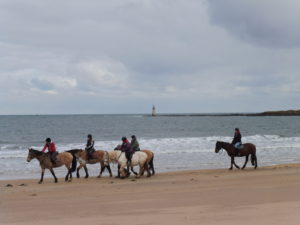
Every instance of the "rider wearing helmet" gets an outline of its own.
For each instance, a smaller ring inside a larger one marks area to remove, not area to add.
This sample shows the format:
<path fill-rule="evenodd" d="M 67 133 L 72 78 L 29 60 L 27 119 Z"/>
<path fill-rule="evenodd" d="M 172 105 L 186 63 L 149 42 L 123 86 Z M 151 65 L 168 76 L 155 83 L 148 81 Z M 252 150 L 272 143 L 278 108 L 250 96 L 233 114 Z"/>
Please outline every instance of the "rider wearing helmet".
<path fill-rule="evenodd" d="M 93 153 L 95 152 L 94 145 L 94 141 L 91 134 L 88 134 L 87 139 L 87 143 L 85 149 L 87 152 L 87 160 L 89 160 L 93 158 Z"/>
<path fill-rule="evenodd" d="M 56 157 L 58 153 L 56 150 L 56 148 L 55 143 L 50 140 L 52 139 L 48 137 L 47 139 L 46 137 L 44 148 L 43 146 L 42 152 L 45 152 L 46 149 L 48 149 L 48 154 L 49 152 L 51 162 L 55 164 L 56 163 L 57 163 Z"/>
<path fill-rule="evenodd" d="M 241 147 L 242 142 L 241 140 L 242 136 L 240 132 L 239 128 L 235 128 L 234 138 L 233 139 L 231 144 L 233 145 L 237 152 L 237 154 L 239 154 L 239 150 L 238 152 L 240 145 Z"/>

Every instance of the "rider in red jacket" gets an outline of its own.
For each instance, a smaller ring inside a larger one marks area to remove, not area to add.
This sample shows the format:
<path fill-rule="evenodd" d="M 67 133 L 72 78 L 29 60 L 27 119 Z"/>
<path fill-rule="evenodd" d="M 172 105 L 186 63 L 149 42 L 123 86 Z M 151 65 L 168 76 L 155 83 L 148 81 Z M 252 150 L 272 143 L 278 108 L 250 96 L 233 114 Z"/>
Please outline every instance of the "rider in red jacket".
<path fill-rule="evenodd" d="M 52 143 L 50 138 L 46 138 L 45 142 L 46 142 L 42 150 L 42 153 L 43 151 L 44 153 L 47 148 L 50 155 L 51 162 L 55 164 L 56 162 L 56 155 L 59 153 L 56 151 L 56 147 L 54 142 L 53 141 Z"/>

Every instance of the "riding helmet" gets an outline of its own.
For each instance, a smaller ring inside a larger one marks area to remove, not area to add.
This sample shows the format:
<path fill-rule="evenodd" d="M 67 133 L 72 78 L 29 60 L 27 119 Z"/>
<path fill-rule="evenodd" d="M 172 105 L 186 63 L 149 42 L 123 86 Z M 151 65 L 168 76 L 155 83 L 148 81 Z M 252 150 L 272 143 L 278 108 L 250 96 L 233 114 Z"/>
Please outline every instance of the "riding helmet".
<path fill-rule="evenodd" d="M 51 138 L 48 137 L 48 139 L 47 137 L 45 141 L 48 143 L 52 142 L 51 141 Z"/>

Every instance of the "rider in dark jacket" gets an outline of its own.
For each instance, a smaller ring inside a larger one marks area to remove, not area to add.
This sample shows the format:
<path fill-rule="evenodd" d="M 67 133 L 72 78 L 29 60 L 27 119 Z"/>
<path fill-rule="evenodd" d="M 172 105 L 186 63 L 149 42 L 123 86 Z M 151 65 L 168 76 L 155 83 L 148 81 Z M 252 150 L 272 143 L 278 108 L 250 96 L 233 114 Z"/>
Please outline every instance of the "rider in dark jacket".
<path fill-rule="evenodd" d="M 235 128 L 234 138 L 233 139 L 231 144 L 232 144 L 237 151 L 238 151 L 239 147 L 241 146 L 242 142 L 241 140 L 242 136 L 240 132 L 239 128 Z"/>
<path fill-rule="evenodd" d="M 131 146 L 134 151 L 140 151 L 140 149 L 139 144 L 135 135 L 132 135 L 131 138 Z"/>
<path fill-rule="evenodd" d="M 131 145 L 126 137 L 122 137 L 122 140 L 121 151 L 126 153 L 125 154 L 125 155 L 128 161 L 127 164 L 127 169 L 129 173 L 129 165 L 131 165 L 131 162 L 132 156 L 134 152 L 131 146 Z"/>
<path fill-rule="evenodd" d="M 92 135 L 90 134 L 88 134 L 87 138 L 87 142 L 85 150 L 87 151 L 87 160 L 89 160 L 93 158 L 93 153 L 95 152 L 94 145 L 94 140 L 92 139 Z"/>

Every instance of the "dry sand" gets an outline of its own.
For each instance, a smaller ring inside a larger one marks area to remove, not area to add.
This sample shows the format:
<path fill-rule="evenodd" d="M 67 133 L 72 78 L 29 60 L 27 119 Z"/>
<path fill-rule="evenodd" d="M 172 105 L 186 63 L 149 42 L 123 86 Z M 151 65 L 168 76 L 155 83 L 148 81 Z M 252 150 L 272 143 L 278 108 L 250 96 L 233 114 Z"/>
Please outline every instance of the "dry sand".
<path fill-rule="evenodd" d="M 107 225 L 164 224 L 180 225 L 187 224 L 203 224 L 207 225 L 216 224 L 245 225 L 249 224 L 262 225 L 287 225 L 300 224 L 300 164 L 294 164 L 260 168 L 255 171 L 250 168 L 244 171 L 212 170 L 187 171 L 158 174 L 150 178 L 143 177 L 139 179 L 131 178 L 123 180 L 105 177 L 101 178 L 75 179 L 70 183 L 65 183 L 61 177 L 58 184 L 53 183 L 53 179 L 46 179 L 43 184 L 37 184 L 38 178 L 34 180 L 24 180 L 0 181 L 0 224 L 10 224 L 51 225 L 55 224 L 74 225 L 95 225 L 103 224 Z M 5 186 L 12 183 L 12 187 Z"/>

